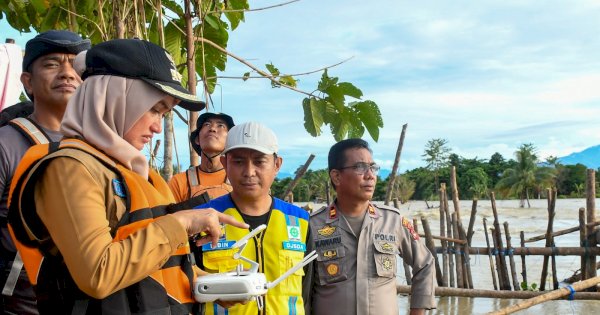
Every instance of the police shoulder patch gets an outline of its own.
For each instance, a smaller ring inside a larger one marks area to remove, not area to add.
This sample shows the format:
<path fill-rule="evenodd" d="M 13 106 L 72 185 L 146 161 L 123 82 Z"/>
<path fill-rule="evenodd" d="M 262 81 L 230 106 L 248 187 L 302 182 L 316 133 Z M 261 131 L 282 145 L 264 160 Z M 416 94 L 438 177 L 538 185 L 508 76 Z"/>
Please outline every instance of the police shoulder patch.
<path fill-rule="evenodd" d="M 402 217 L 402 224 L 410 233 L 413 238 L 413 239 L 418 240 L 420 239 L 418 234 L 414 229 L 414 228 L 410 222 L 409 220 L 404 217 Z"/>

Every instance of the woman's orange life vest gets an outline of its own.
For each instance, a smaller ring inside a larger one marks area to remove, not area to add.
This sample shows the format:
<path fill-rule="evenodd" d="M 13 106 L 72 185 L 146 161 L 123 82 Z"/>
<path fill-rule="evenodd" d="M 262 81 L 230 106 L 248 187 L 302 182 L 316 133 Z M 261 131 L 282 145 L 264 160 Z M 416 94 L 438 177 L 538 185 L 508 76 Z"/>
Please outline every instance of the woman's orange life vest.
<path fill-rule="evenodd" d="M 82 150 L 96 158 L 120 177 L 122 192 L 126 199 L 127 210 L 115 228 L 111 229 L 114 243 L 123 240 L 136 231 L 144 228 L 156 218 L 167 214 L 177 207 L 173 203 L 173 197 L 165 181 L 155 172 L 151 170 L 148 181 L 132 171 L 117 163 L 101 152 L 82 141 L 74 139 L 69 139 L 59 142 L 33 146 L 23 158 L 14 175 L 9 195 L 9 229 L 16 246 L 21 255 L 29 278 L 36 291 L 40 313 L 86 313 L 143 314 L 150 313 L 187 314 L 198 311 L 198 304 L 194 301 L 191 288 L 195 275 L 192 267 L 194 260 L 188 245 L 181 248 L 157 271 L 135 284 L 114 293 L 102 300 L 93 299 L 79 290 L 70 275 L 59 253 L 35 209 L 34 188 L 36 181 L 49 161 L 55 157 L 66 156 L 61 150 L 67 148 Z"/>

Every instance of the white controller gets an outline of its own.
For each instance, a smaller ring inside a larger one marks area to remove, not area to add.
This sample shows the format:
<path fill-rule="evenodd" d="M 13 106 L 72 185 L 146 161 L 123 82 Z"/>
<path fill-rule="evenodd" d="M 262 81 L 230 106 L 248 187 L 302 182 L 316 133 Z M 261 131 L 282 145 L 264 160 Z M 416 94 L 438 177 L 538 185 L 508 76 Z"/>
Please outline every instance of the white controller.
<path fill-rule="evenodd" d="M 256 299 L 261 296 L 266 294 L 269 289 L 277 285 L 283 280 L 299 269 L 316 259 L 318 255 L 315 251 L 310 253 L 299 263 L 290 269 L 273 282 L 268 282 L 264 274 L 258 272 L 259 264 L 245 257 L 240 255 L 249 239 L 265 229 L 266 225 L 262 224 L 231 246 L 240 249 L 233 256 L 234 259 L 240 259 L 250 264 L 251 266 L 250 270 L 243 270 L 243 265 L 239 264 L 235 271 L 230 272 L 213 274 L 197 277 L 194 282 L 193 290 L 196 301 L 201 303 L 212 302 L 217 300 L 228 301 L 244 301 Z"/>

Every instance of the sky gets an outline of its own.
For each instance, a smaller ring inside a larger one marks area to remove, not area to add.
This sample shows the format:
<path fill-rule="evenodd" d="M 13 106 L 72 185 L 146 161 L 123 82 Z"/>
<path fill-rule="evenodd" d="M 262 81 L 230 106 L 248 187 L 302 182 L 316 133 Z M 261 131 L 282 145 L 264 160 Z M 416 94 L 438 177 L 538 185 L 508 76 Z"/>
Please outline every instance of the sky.
<path fill-rule="evenodd" d="M 330 75 L 352 83 L 362 90 L 364 98 L 379 104 L 384 124 L 377 143 L 366 132 L 364 138 L 372 145 L 374 160 L 386 169 L 391 170 L 403 124 L 408 124 L 400 165 L 401 172 L 425 165 L 422 155 L 429 139 L 445 138 L 452 152 L 466 158 L 487 159 L 497 151 L 508 159 L 522 143 L 533 143 L 540 157 L 563 156 L 600 144 L 600 1 L 409 1 L 303 0 L 276 8 L 246 13 L 246 21 L 231 33 L 227 50 L 264 69 L 264 64 L 273 63 L 283 73 L 302 73 L 323 68 L 350 58 L 347 62 L 328 70 Z M 256 121 L 264 123 L 276 132 L 284 162 L 282 173 L 293 173 L 313 152 L 316 156 L 311 169 L 326 168 L 328 148 L 335 142 L 326 125 L 320 137 L 311 137 L 303 128 L 302 94 L 281 88 L 273 89 L 266 79 L 251 80 L 221 79 L 214 95 L 215 107 L 210 111 L 221 111 L 232 115 L 237 123 Z M 179 122 L 175 131 L 181 165 L 188 166 L 186 127 Z M 298 77 L 299 89 L 310 92 L 316 89 L 321 73 Z M 223 76 L 241 76 L 250 69 L 230 58 Z M 15 33 L 2 19 L 0 30 L 7 37 L 14 36 L 22 47 L 33 35 Z M 250 1 L 251 9 L 282 3 L 283 1 Z"/>

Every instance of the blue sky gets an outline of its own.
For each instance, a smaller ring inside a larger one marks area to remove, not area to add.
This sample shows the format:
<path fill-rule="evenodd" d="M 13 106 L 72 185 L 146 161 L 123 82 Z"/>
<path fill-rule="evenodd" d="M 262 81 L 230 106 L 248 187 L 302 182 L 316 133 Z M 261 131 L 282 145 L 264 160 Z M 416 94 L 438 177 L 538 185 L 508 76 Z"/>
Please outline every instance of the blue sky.
<path fill-rule="evenodd" d="M 228 50 L 258 66 L 271 62 L 284 73 L 299 73 L 321 68 L 352 57 L 348 62 L 329 70 L 331 75 L 353 83 L 363 91 L 364 98 L 376 101 L 383 115 L 384 123 L 378 144 L 365 135 L 372 145 L 375 160 L 385 168 L 391 168 L 403 123 L 408 125 L 401 163 L 401 171 L 425 165 L 421 156 L 428 139 L 446 138 L 453 152 L 465 157 L 488 159 L 495 151 L 510 159 L 519 144 L 534 143 L 541 157 L 566 155 L 600 143 L 600 18 L 600 1 L 407 1 L 303 0 L 286 6 L 246 14 L 246 22 L 230 35 Z M 302 95 L 285 89 L 272 89 L 268 81 L 222 79 L 215 95 L 216 110 L 232 114 L 238 123 L 251 120 L 263 122 L 277 132 L 284 161 L 283 172 L 292 173 L 313 152 L 316 157 L 311 168 L 325 168 L 328 149 L 335 142 L 327 129 L 319 138 L 313 138 L 303 129 Z M 183 165 L 187 165 L 185 126 L 179 125 L 176 131 L 179 154 Z M 310 92 L 316 87 L 320 74 L 299 77 L 299 88 Z M 223 75 L 240 76 L 249 70 L 231 58 Z M 5 21 L 0 21 L 0 32 L 17 38 L 17 43 L 23 45 L 32 35 L 11 33 Z M 251 1 L 251 7 L 257 8 L 280 3 L 276 1 Z"/>

